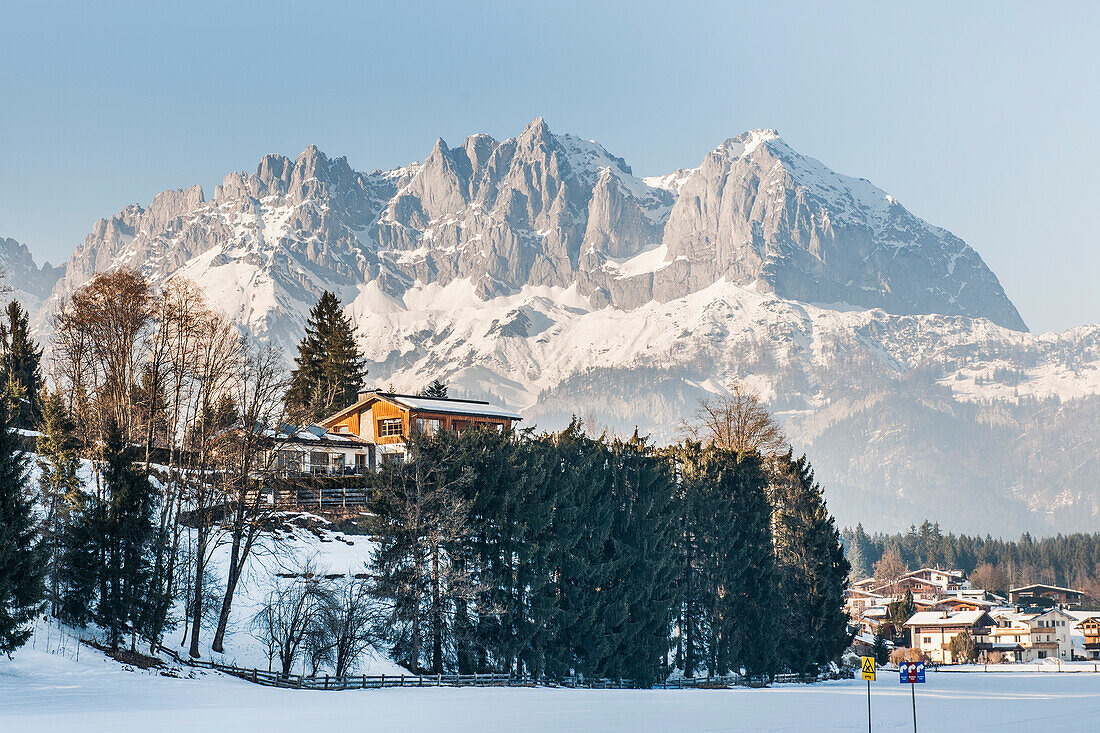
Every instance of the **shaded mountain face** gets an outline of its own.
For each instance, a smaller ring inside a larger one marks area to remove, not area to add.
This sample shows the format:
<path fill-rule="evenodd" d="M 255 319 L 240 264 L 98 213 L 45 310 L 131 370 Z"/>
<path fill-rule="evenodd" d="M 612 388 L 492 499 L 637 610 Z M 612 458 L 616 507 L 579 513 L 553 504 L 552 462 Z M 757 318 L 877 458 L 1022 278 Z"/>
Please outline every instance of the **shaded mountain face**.
<path fill-rule="evenodd" d="M 360 172 L 310 146 L 295 159 L 269 154 L 252 173 L 229 173 L 208 200 L 199 186 L 164 193 L 98 222 L 69 262 L 36 320 L 44 337 L 57 302 L 97 272 L 120 266 L 140 267 L 155 283 L 177 275 L 195 280 L 213 303 L 246 331 L 279 344 L 291 360 L 310 308 L 324 289 L 336 291 L 357 323 L 373 382 L 414 390 L 439 376 L 456 392 L 492 397 L 523 410 L 529 422 L 556 429 L 577 413 L 598 429 L 651 432 L 658 440 L 676 439 L 676 425 L 700 399 L 739 379 L 758 391 L 782 420 L 797 449 L 808 451 L 842 521 L 893 530 L 928 516 L 954 528 L 996 532 L 1087 527 L 1100 513 L 1100 466 L 1085 460 L 1059 474 L 1056 443 L 1008 441 L 1015 430 L 1035 437 L 1051 413 L 1074 449 L 1099 454 L 1092 401 L 1100 392 L 1100 329 L 1088 326 L 1061 334 L 1032 335 L 979 255 L 951 233 L 922 221 L 869 182 L 838 174 L 793 150 L 772 130 L 750 131 L 718 145 L 698 166 L 644 179 L 596 142 L 553 132 L 538 118 L 508 141 L 475 134 L 454 148 L 439 139 L 424 161 L 388 171 Z"/>
<path fill-rule="evenodd" d="M 33 317 L 41 308 L 43 303 L 50 295 L 57 282 L 62 277 L 66 266 L 55 267 L 46 262 L 40 268 L 36 263 L 28 248 L 14 239 L 0 237 L 0 284 L 11 291 L 3 293 L 5 301 L 14 297 Z"/>

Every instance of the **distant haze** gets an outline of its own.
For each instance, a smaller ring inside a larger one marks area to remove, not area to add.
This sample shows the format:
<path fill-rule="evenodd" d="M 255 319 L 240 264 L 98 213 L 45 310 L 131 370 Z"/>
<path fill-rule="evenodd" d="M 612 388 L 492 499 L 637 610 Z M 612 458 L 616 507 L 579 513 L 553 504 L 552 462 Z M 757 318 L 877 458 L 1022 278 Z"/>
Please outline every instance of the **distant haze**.
<path fill-rule="evenodd" d="M 38 260 L 65 261 L 97 218 L 110 216 L 128 203 L 146 203 L 159 191 L 202 183 L 208 197 L 227 169 L 249 169 L 266 152 L 294 155 L 312 142 L 363 171 L 427 157 L 426 141 L 441 133 L 450 143 L 478 130 L 504 138 L 540 114 L 558 128 L 596 139 L 646 177 L 697 165 L 709 149 L 747 128 L 775 128 L 797 149 L 809 151 L 837 172 L 868 178 L 892 193 L 912 212 L 959 235 L 980 252 L 1033 332 L 1100 321 L 1100 291 L 1093 282 L 1100 265 L 1093 181 L 1100 145 L 1094 129 L 1100 106 L 1100 56 L 1095 51 L 1098 6 L 1067 3 L 1057 7 L 925 3 L 913 10 L 890 4 L 795 5 L 707 3 L 652 8 L 588 2 L 542 4 L 232 4 L 195 2 L 183 5 L 19 3 L 6 6 L 0 69 L 0 235 L 26 243 Z"/>

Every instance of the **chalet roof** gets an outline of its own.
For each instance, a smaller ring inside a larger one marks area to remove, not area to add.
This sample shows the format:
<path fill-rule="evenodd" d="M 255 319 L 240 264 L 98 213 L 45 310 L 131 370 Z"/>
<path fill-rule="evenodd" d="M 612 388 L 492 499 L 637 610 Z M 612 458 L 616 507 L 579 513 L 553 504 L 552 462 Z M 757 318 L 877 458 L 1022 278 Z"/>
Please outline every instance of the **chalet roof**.
<path fill-rule="evenodd" d="M 942 626 L 947 627 L 976 625 L 984 617 L 989 616 L 985 610 L 971 610 L 945 613 L 933 611 L 923 611 L 915 613 L 905 624 L 905 626 Z"/>
<path fill-rule="evenodd" d="M 1085 595 L 1082 591 L 1074 589 L 1050 585 L 1037 583 L 1010 589 L 1009 593 L 1018 593 L 1026 591 L 1038 590 L 1053 591 L 1081 595 Z"/>
<path fill-rule="evenodd" d="M 865 590 L 858 588 L 850 588 L 845 591 L 846 595 L 857 595 L 874 598 L 883 598 L 882 594 L 875 593 L 869 590 Z"/>
<path fill-rule="evenodd" d="M 995 604 L 990 601 L 960 596 L 951 596 L 937 602 L 937 605 L 975 605 L 987 608 L 992 608 Z"/>
<path fill-rule="evenodd" d="M 430 398 L 412 395 L 388 394 L 390 395 L 379 395 L 410 409 L 426 412 L 496 417 L 518 420 L 523 418 L 515 411 L 480 400 L 464 400 L 444 398 Z"/>
<path fill-rule="evenodd" d="M 906 576 L 912 576 L 924 572 L 931 572 L 943 574 L 949 577 L 956 578 L 965 578 L 965 572 L 958 569 L 952 569 L 948 570 L 930 567 L 923 567 L 906 573 Z"/>
<path fill-rule="evenodd" d="M 415 395 L 410 395 L 391 392 L 368 391 L 360 393 L 358 401 L 323 419 L 322 424 L 331 424 L 379 399 L 395 404 L 410 410 L 451 415 L 465 415 L 475 417 L 493 417 L 517 421 L 522 420 L 522 416 L 513 410 L 481 400 L 476 400 L 449 398 L 431 398 Z"/>
<path fill-rule="evenodd" d="M 275 443 L 324 447 L 359 448 L 371 445 L 369 441 L 350 433 L 335 433 L 320 425 L 315 424 L 302 427 L 287 424 L 283 424 L 274 429 L 266 429 L 263 434 Z"/>

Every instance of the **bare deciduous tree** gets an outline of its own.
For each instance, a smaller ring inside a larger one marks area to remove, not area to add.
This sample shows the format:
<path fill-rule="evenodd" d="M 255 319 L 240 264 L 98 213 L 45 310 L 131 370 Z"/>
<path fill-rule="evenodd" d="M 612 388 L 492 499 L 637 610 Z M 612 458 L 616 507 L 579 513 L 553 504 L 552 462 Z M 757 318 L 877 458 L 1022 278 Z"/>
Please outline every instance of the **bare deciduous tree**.
<path fill-rule="evenodd" d="M 264 480 L 272 474 L 275 453 L 271 429 L 279 417 L 286 385 L 286 376 L 278 352 L 270 345 L 246 344 L 240 371 L 235 379 L 232 392 L 238 416 L 234 439 L 230 446 L 231 463 L 228 467 L 225 501 L 227 520 L 225 529 L 229 536 L 230 552 L 227 582 L 218 625 L 212 645 L 214 651 L 221 653 L 235 592 L 245 567 L 265 528 L 269 526 L 275 507 L 265 501 L 261 490 Z"/>
<path fill-rule="evenodd" d="M 785 437 L 775 421 L 754 392 L 735 382 L 729 388 L 729 393 L 700 401 L 691 421 L 685 421 L 684 428 L 690 438 L 697 441 L 740 452 L 756 451 L 766 457 L 772 457 L 785 451 L 787 445 Z"/>
<path fill-rule="evenodd" d="M 371 592 L 369 580 L 351 577 L 335 582 L 321 615 L 321 624 L 330 652 L 335 676 L 342 676 L 350 672 L 367 651 L 378 646 L 381 640 L 377 633 L 382 611 Z"/>
<path fill-rule="evenodd" d="M 280 580 L 268 595 L 253 619 L 254 634 L 272 650 L 279 660 L 283 675 L 289 675 L 309 635 L 315 631 L 318 618 L 325 603 L 326 588 L 311 564 L 306 564 L 294 578 Z"/>
<path fill-rule="evenodd" d="M 897 552 L 889 548 L 874 566 L 874 576 L 877 581 L 887 586 L 892 594 L 897 590 L 897 583 L 909 570 Z"/>

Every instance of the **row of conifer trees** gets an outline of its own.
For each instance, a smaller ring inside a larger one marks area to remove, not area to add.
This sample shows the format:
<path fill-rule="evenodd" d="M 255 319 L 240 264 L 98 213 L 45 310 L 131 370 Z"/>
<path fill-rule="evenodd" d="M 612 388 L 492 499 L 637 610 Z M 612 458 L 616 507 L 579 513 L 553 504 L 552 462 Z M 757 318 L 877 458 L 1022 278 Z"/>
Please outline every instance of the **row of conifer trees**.
<path fill-rule="evenodd" d="M 577 421 L 559 433 L 472 431 L 426 437 L 414 443 L 411 461 L 385 470 L 376 502 L 379 545 L 372 562 L 375 592 L 387 607 L 381 626 L 394 658 L 410 668 L 433 672 L 498 672 L 558 678 L 574 674 L 652 682 L 678 669 L 690 676 L 739 672 L 762 677 L 786 670 L 811 675 L 837 659 L 850 642 L 842 606 L 848 568 L 836 528 L 807 461 L 787 452 L 769 456 L 690 441 L 660 449 L 636 435 L 628 440 L 590 437 Z"/>

